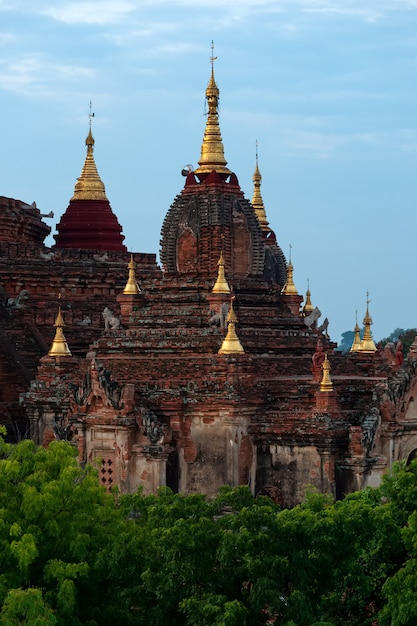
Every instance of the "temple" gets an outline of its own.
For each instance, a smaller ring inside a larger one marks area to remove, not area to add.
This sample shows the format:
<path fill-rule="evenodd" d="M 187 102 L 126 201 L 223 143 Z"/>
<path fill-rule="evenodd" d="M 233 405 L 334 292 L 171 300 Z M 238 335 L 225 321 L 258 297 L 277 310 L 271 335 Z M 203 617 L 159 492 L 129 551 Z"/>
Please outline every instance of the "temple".
<path fill-rule="evenodd" d="M 252 202 L 244 196 L 237 177 L 226 161 L 218 114 L 220 93 L 216 82 L 213 63 L 206 92 L 208 112 L 197 169 L 189 171 L 161 226 L 160 268 L 154 254 L 127 254 L 120 224 L 111 209 L 95 165 L 91 127 L 87 139 L 87 158 L 69 205 L 57 227 L 56 244 L 50 249 L 42 244 L 49 230 L 36 206 L 0 197 L 0 274 L 2 287 L 0 395 L 3 421 L 11 438 L 28 436 L 45 447 L 54 439 L 67 439 L 77 449 L 80 463 L 96 463 L 102 485 L 128 493 L 140 487 L 148 494 L 165 485 L 177 492 L 215 494 L 221 485 L 248 485 L 255 495 L 266 494 L 287 508 L 301 501 L 309 485 L 336 498 L 378 482 L 395 460 L 413 458 L 417 449 L 417 412 L 413 398 L 417 389 L 417 342 L 406 360 L 376 348 L 371 331 L 372 321 L 367 298 L 363 338 L 356 322 L 354 343 L 347 355 L 337 351 L 308 287 L 305 304 L 295 285 L 293 260 L 287 261 L 268 219 L 261 193 L 261 175 L 256 154 Z"/>

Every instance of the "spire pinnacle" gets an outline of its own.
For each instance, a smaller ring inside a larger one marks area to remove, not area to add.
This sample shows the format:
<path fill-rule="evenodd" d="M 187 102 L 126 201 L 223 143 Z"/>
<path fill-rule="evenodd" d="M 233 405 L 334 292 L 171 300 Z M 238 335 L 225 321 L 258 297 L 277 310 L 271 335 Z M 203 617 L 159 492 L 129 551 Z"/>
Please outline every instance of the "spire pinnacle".
<path fill-rule="evenodd" d="M 231 292 L 229 285 L 225 276 L 225 271 L 224 267 L 225 267 L 223 255 L 223 251 L 222 250 L 218 262 L 218 272 L 217 279 L 212 289 L 212 293 L 226 294 L 230 294 Z"/>
<path fill-rule="evenodd" d="M 260 224 L 262 231 L 268 232 L 271 230 L 268 225 L 269 223 L 267 219 L 264 205 L 263 200 L 261 194 L 261 185 L 262 177 L 259 170 L 258 163 L 258 142 L 256 139 L 256 164 L 255 171 L 253 175 L 254 188 L 252 200 L 252 204 L 254 208 Z"/>
<path fill-rule="evenodd" d="M 92 112 L 92 103 L 90 100 L 89 127 L 89 132 L 85 141 L 87 148 L 87 153 L 83 168 L 80 176 L 75 184 L 74 193 L 72 200 L 107 200 L 105 192 L 105 187 L 98 173 L 93 155 L 95 142 L 92 133 L 92 119 L 95 115 Z"/>
<path fill-rule="evenodd" d="M 350 352 L 355 352 L 360 351 L 361 342 L 360 335 L 360 328 L 358 324 L 357 314 L 357 310 L 356 313 L 356 322 L 354 330 L 354 337 Z"/>
<path fill-rule="evenodd" d="M 227 324 L 227 333 L 218 352 L 220 354 L 233 354 L 244 353 L 244 350 L 236 333 L 236 328 L 237 318 L 233 306 L 234 297 L 232 297 L 229 312 L 226 320 Z"/>
<path fill-rule="evenodd" d="M 224 156 L 224 151 L 219 123 L 218 114 L 219 90 L 215 81 L 214 72 L 214 61 L 218 58 L 214 56 L 214 42 L 211 43 L 212 53 L 210 58 L 211 66 L 211 75 L 209 83 L 206 89 L 206 98 L 208 106 L 208 113 L 206 125 L 201 151 L 201 156 L 199 162 L 199 166 L 195 171 L 196 175 L 203 174 L 207 174 L 214 170 L 218 173 L 230 175 L 231 171 L 226 167 L 227 163 Z"/>
<path fill-rule="evenodd" d="M 314 308 L 311 301 L 311 293 L 309 287 L 309 280 L 307 280 L 308 285 L 306 293 L 306 301 L 302 309 L 302 311 L 303 315 L 307 315 L 312 312 Z"/>
<path fill-rule="evenodd" d="M 47 356 L 72 356 L 70 351 L 63 332 L 64 322 L 61 311 L 61 307 L 59 305 L 57 316 L 54 325 L 56 329 L 55 336 L 50 349 Z"/>
<path fill-rule="evenodd" d="M 284 295 L 298 295 L 298 292 L 293 280 L 293 274 L 294 268 L 291 259 L 291 253 L 292 245 L 290 244 L 289 260 L 287 270 L 287 280 L 281 292 L 283 296 Z"/>
<path fill-rule="evenodd" d="M 327 352 L 325 355 L 325 359 L 322 365 L 323 373 L 322 379 L 320 385 L 320 392 L 329 392 L 333 391 L 333 384 L 330 377 L 330 364 L 327 357 Z"/>
<path fill-rule="evenodd" d="M 131 254 L 130 260 L 128 266 L 129 273 L 127 282 L 125 287 L 122 293 L 126 295 L 131 295 L 140 294 L 141 292 L 136 280 L 135 271 L 135 263 L 133 259 L 133 254 Z"/>

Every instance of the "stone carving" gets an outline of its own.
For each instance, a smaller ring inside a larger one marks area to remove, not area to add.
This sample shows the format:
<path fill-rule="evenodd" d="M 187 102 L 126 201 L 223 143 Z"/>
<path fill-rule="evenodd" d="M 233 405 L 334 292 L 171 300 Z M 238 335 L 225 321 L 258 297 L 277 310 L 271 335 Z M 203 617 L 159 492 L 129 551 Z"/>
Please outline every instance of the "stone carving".
<path fill-rule="evenodd" d="M 395 349 L 395 362 L 396 366 L 400 366 L 402 365 L 404 361 L 403 346 L 401 341 L 400 338 L 397 342 Z"/>
<path fill-rule="evenodd" d="M 329 338 L 328 331 L 327 333 L 328 329 L 329 321 L 327 317 L 326 317 L 323 322 L 318 328 L 318 330 L 319 332 L 324 334 L 326 338 Z"/>
<path fill-rule="evenodd" d="M 317 339 L 316 349 L 312 357 L 313 364 L 315 368 L 321 368 L 325 359 L 325 353 L 323 345 L 321 339 Z"/>
<path fill-rule="evenodd" d="M 209 326 L 217 326 L 223 329 L 226 328 L 226 320 L 228 313 L 229 309 L 229 305 L 225 302 L 220 306 L 220 312 L 210 311 L 211 316 L 209 320 Z"/>
<path fill-rule="evenodd" d="M 69 441 L 72 439 L 73 432 L 72 434 L 72 426 L 69 422 L 65 427 L 60 424 L 56 423 L 53 425 L 53 429 L 56 440 Z"/>
<path fill-rule="evenodd" d="M 22 308 L 26 306 L 30 295 L 28 290 L 24 289 L 22 289 L 16 298 L 9 298 L 7 302 L 7 306 L 14 308 Z"/>
<path fill-rule="evenodd" d="M 114 315 L 112 311 L 107 307 L 106 306 L 102 313 L 105 325 L 105 330 L 117 330 L 120 326 L 120 321 L 118 317 Z"/>
<path fill-rule="evenodd" d="M 40 252 L 40 258 L 47 261 L 52 260 L 53 260 L 55 255 L 53 251 L 48 252 L 50 253 L 46 253 Z"/>
<path fill-rule="evenodd" d="M 366 415 L 363 421 L 362 426 L 363 435 L 362 438 L 362 445 L 364 449 L 367 456 L 371 453 L 377 430 L 380 423 L 380 416 L 379 412 L 377 408 L 373 407 L 370 411 L 368 415 Z"/>
<path fill-rule="evenodd" d="M 162 446 L 164 439 L 164 430 L 156 415 L 151 410 L 142 410 L 142 422 L 144 430 L 144 434 L 150 441 L 150 446 L 144 446 L 144 450 L 153 456 L 156 457 L 160 456 L 163 450 Z"/>
<path fill-rule="evenodd" d="M 104 262 L 108 261 L 108 255 L 106 251 L 105 253 L 101 255 L 97 254 L 94 255 L 94 260 L 95 260 L 99 262 Z"/>
<path fill-rule="evenodd" d="M 317 323 L 317 321 L 321 315 L 321 312 L 318 307 L 315 307 L 311 313 L 304 318 L 304 322 L 309 329 Z"/>
<path fill-rule="evenodd" d="M 87 326 L 91 324 L 92 322 L 90 316 L 86 316 L 82 321 L 77 321 L 77 325 L 82 326 Z"/>

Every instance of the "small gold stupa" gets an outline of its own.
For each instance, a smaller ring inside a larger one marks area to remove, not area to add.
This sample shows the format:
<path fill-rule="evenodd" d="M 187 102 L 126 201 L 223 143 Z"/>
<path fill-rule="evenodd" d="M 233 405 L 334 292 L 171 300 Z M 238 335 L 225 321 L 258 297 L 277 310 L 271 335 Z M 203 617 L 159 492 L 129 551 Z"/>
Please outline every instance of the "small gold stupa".
<path fill-rule="evenodd" d="M 322 366 L 323 372 L 322 379 L 320 385 L 320 392 L 329 392 L 333 391 L 333 384 L 330 377 L 330 364 L 327 357 L 327 352 Z"/>
<path fill-rule="evenodd" d="M 298 292 L 293 280 L 293 274 L 294 270 L 293 265 L 291 259 L 291 245 L 290 250 L 289 260 L 287 268 L 287 280 L 281 292 L 283 296 L 284 295 L 298 295 Z"/>
<path fill-rule="evenodd" d="M 350 352 L 355 352 L 360 351 L 361 343 L 360 332 L 360 328 L 358 324 L 357 317 L 357 311 L 356 314 L 356 324 L 354 330 L 354 337 L 352 345 L 350 349 Z"/>
<path fill-rule="evenodd" d="M 226 320 L 227 324 L 227 333 L 218 352 L 220 354 L 241 354 L 245 352 L 236 333 L 236 328 L 237 318 L 233 306 L 233 302 L 234 298 L 232 298 L 228 315 Z"/>
<path fill-rule="evenodd" d="M 64 322 L 61 311 L 61 307 L 59 307 L 57 316 L 54 325 L 56 329 L 55 336 L 50 349 L 47 356 L 72 356 L 70 351 L 63 332 Z"/>
<path fill-rule="evenodd" d="M 128 266 L 129 273 L 127 282 L 122 294 L 129 295 L 136 295 L 142 293 L 137 283 L 135 273 L 135 263 L 133 259 L 133 254 L 131 254 L 130 260 Z"/>
<path fill-rule="evenodd" d="M 364 332 L 363 337 L 361 341 L 359 349 L 356 351 L 363 353 L 375 353 L 377 350 L 376 346 L 372 337 L 371 328 L 370 328 L 373 322 L 371 317 L 369 313 L 369 305 L 370 301 L 367 292 L 367 303 L 366 312 L 365 316 L 363 320 L 364 328 Z"/>
<path fill-rule="evenodd" d="M 212 289 L 212 293 L 223 294 L 230 294 L 231 292 L 230 288 L 225 276 L 223 252 L 221 252 L 220 257 L 218 261 L 218 273 L 216 281 Z"/>

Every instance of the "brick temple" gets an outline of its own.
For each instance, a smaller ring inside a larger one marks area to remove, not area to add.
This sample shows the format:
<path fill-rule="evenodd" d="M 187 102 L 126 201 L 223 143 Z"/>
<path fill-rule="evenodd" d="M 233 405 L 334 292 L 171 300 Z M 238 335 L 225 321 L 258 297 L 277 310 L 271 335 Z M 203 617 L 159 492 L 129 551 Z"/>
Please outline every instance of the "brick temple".
<path fill-rule="evenodd" d="M 377 483 L 394 460 L 413 458 L 417 449 L 417 410 L 415 406 L 417 343 L 404 362 L 401 351 L 377 350 L 371 335 L 372 322 L 367 304 L 362 339 L 357 324 L 353 346 L 348 355 L 337 351 L 311 302 L 309 290 L 304 300 L 295 287 L 291 258 L 287 262 L 267 217 L 261 193 L 261 175 L 256 161 L 253 200 L 245 199 L 236 174 L 227 166 L 218 118 L 219 90 L 212 70 L 206 93 L 208 112 L 198 168 L 186 173 L 185 184 L 167 211 L 161 230 L 160 267 L 154 254 L 127 253 L 121 226 L 110 205 L 94 161 L 94 139 L 89 129 L 86 160 L 68 207 L 57 226 L 54 247 L 43 245 L 50 229 L 36 205 L 0 197 L 1 356 L 0 383 L 1 420 L 12 440 L 29 436 L 45 447 L 54 439 L 67 439 L 77 448 L 80 462 L 97 462 L 101 482 L 108 487 L 117 485 L 122 492 L 133 492 L 139 487 L 149 494 L 164 484 L 179 492 L 202 492 L 213 496 L 221 484 L 249 485 L 254 494 L 267 494 L 286 507 L 301 501 L 308 484 L 335 497 Z"/>

